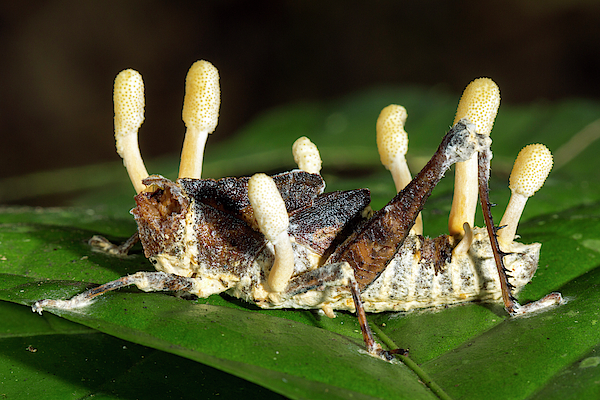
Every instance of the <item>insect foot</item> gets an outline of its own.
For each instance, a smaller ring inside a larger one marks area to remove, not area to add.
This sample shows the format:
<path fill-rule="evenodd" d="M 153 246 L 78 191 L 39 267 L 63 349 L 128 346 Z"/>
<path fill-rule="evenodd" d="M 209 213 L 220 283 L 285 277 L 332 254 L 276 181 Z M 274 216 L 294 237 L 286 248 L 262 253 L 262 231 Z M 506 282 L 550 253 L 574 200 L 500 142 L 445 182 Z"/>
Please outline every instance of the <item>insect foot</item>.
<path fill-rule="evenodd" d="M 131 285 L 135 285 L 140 289 L 147 292 L 162 291 L 192 291 L 193 281 L 183 277 L 162 272 L 138 272 L 138 273 L 126 276 L 89 290 L 74 297 L 68 300 L 54 300 L 48 299 L 35 302 L 32 307 L 33 311 L 41 315 L 44 308 L 56 308 L 66 310 L 71 310 L 86 307 L 94 302 L 96 297 L 101 295 L 107 292 Z"/>
<path fill-rule="evenodd" d="M 508 207 L 499 238 L 492 219 L 488 185 L 491 155 L 490 134 L 500 101 L 498 86 L 488 78 L 477 79 L 468 86 L 459 104 L 454 123 L 428 164 L 412 179 L 405 160 L 409 139 L 403 127 L 408 114 L 402 106 L 392 105 L 384 108 L 376 124 L 377 144 L 383 165 L 391 172 L 397 192 L 386 206 L 373 213 L 368 188 L 324 193 L 325 181 L 320 174 L 322 163 L 317 147 L 305 136 L 294 142 L 292 153 L 300 169 L 273 175 L 256 174 L 252 177 L 201 178 L 205 142 L 217 126 L 220 101 L 219 74 L 212 64 L 201 60 L 193 65 L 187 76 L 183 116 L 186 132 L 178 180 L 172 181 L 159 175 L 148 176 L 137 145 L 137 132 L 144 119 L 143 82 L 139 73 L 126 69 L 115 79 L 115 136 L 118 154 L 122 157 L 137 195 L 132 212 L 139 230 L 121 247 L 95 236 L 89 245 L 106 253 L 122 257 L 138 239 L 157 272 L 139 272 L 105 284 L 66 300 L 41 300 L 31 307 L 37 312 L 50 307 L 72 309 L 85 306 L 105 292 L 133 284 L 144 291 L 181 290 L 203 297 L 223 292 L 266 309 L 284 308 L 319 309 L 332 318 L 335 310 L 356 311 L 368 353 L 388 361 L 396 354 L 407 354 L 407 349 L 385 350 L 374 340 L 365 312 L 400 311 L 471 301 L 502 301 L 509 315 L 523 315 L 563 303 L 561 294 L 555 292 L 534 303 L 519 305 L 514 295 L 532 279 L 537 268 L 541 243 L 524 244 L 514 241 L 519 218 L 526 199 L 539 189 L 551 169 L 550 152 L 537 145 L 517 160 L 510 186 L 515 198 Z M 455 189 L 449 221 L 449 233 L 435 238 L 424 237 L 420 214 L 434 187 L 452 165 L 456 164 Z M 486 228 L 474 227 L 475 203 L 480 197 Z"/>

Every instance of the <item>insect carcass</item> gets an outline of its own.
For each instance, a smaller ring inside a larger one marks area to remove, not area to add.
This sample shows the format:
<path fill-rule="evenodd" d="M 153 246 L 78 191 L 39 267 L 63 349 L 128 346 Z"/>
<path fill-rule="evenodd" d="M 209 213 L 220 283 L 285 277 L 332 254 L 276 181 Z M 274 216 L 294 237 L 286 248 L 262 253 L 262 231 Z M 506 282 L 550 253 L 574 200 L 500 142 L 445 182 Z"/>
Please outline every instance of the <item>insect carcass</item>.
<path fill-rule="evenodd" d="M 459 106 L 455 123 L 429 162 L 412 181 L 404 160 L 408 140 L 402 127 L 407 114 L 401 106 L 385 107 L 377 123 L 379 149 L 383 164 L 391 171 L 399 193 L 382 210 L 371 212 L 369 189 L 324 193 L 325 183 L 319 174 L 321 163 L 317 148 L 306 138 L 298 139 L 292 149 L 300 169 L 269 177 L 263 174 L 239 178 L 201 179 L 204 142 L 217 125 L 220 97 L 217 69 L 204 60 L 194 64 L 187 76 L 183 118 L 187 128 L 178 180 L 174 182 L 157 175 L 148 176 L 137 147 L 137 132 L 144 118 L 143 82 L 138 72 L 126 69 L 115 79 L 115 133 L 118 149 L 138 194 L 133 212 L 139 231 L 125 244 L 117 247 L 98 237 L 91 239 L 92 246 L 123 255 L 137 239 L 141 240 L 145 254 L 159 272 L 140 272 L 87 291 L 69 300 L 41 300 L 32 306 L 37 313 L 48 307 L 73 308 L 85 306 L 102 293 L 132 284 L 145 291 L 183 290 L 202 297 L 224 292 L 266 308 L 321 309 L 331 317 L 334 310 L 357 311 L 369 353 L 388 359 L 392 356 L 373 340 L 364 313 L 417 308 L 475 300 L 502 300 L 509 314 L 515 315 L 561 303 L 561 295 L 555 292 L 538 301 L 521 307 L 512 295 L 530 281 L 537 267 L 541 244 L 524 245 L 513 241 L 517 223 L 526 198 L 539 189 L 553 163 L 545 146 L 518 157 L 511 183 L 514 199 L 507 209 L 498 240 L 491 217 L 487 183 L 491 156 L 489 135 L 499 103 L 498 87 L 489 79 L 477 80 L 467 87 Z M 450 234 L 431 239 L 422 236 L 420 213 L 428 196 L 450 166 L 457 163 L 456 190 L 450 221 Z M 479 192 L 487 228 L 473 228 L 473 213 Z"/>

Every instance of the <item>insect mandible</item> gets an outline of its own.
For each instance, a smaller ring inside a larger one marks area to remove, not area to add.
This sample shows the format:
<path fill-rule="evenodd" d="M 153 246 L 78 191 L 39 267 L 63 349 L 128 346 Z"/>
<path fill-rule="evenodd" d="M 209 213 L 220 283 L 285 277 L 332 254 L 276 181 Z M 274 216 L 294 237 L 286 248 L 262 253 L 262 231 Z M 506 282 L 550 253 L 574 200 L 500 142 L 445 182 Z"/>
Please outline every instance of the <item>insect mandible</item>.
<path fill-rule="evenodd" d="M 403 128 L 407 113 L 402 106 L 390 105 L 381 112 L 377 122 L 377 140 L 382 162 L 392 173 L 398 193 L 381 211 L 370 210 L 370 191 L 363 189 L 325 193 L 319 151 L 305 136 L 293 143 L 293 155 L 300 168 L 270 177 L 264 174 L 238 178 L 201 179 L 204 144 L 217 125 L 220 103 L 219 73 L 208 61 L 197 61 L 188 72 L 182 117 L 187 127 L 178 179 L 174 182 L 157 175 L 148 176 L 137 145 L 137 132 L 144 119 L 144 90 L 141 75 L 132 69 L 122 71 L 115 80 L 114 92 L 116 144 L 136 191 L 134 215 L 139 231 L 119 247 L 96 235 L 89 241 L 93 247 L 115 255 L 124 255 L 138 239 L 157 272 L 138 272 L 77 295 L 69 300 L 40 300 L 31 307 L 40 314 L 44 308 L 78 308 L 90 304 L 98 295 L 132 284 L 145 291 L 181 290 L 203 297 L 224 292 L 265 308 L 321 309 L 332 318 L 336 309 L 357 312 L 368 353 L 387 360 L 406 349 L 384 350 L 372 337 L 364 312 L 398 311 L 476 300 L 502 300 L 508 314 L 519 315 L 561 304 L 561 293 L 551 293 L 540 300 L 522 306 L 513 297 L 530 280 L 537 267 L 541 244 L 522 244 L 514 241 L 517 224 L 527 198 L 540 188 L 552 167 L 552 155 L 542 144 L 531 145 L 520 151 L 509 183 L 513 194 L 499 228 L 493 225 L 487 189 L 491 155 L 489 134 L 499 106 L 499 90 L 494 82 L 486 78 L 476 79 L 465 89 L 454 123 L 427 165 L 412 180 L 404 156 L 409 141 Z M 435 238 L 423 237 L 420 212 L 431 192 L 448 169 L 456 163 L 455 189 L 448 234 Z M 480 197 L 486 228 L 473 227 L 476 198 Z"/>

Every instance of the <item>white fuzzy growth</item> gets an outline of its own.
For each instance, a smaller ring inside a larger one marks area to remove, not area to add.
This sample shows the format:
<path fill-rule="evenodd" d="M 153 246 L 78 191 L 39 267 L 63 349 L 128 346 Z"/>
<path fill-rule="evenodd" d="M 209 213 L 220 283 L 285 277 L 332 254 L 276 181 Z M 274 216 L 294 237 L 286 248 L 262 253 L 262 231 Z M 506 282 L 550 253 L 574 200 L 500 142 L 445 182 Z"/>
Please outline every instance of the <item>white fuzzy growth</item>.
<path fill-rule="evenodd" d="M 421 261 L 420 239 L 412 235 L 407 238 L 404 245 L 381 275 L 361 294 L 366 312 L 403 311 L 418 308 L 423 308 L 476 300 L 497 300 L 501 298 L 501 287 L 489 240 L 486 229 L 474 227 L 473 232 L 473 242 L 468 252 L 461 254 L 454 254 L 451 263 L 445 265 L 441 272 L 435 273 L 433 265 Z M 536 270 L 541 245 L 536 243 L 527 245 L 514 242 L 509 248 L 513 254 L 506 257 L 505 262 L 511 276 L 508 281 L 516 287 L 514 293 L 518 292 L 531 278 Z M 340 304 L 332 304 L 333 309 L 341 309 Z"/>
<path fill-rule="evenodd" d="M 274 242 L 282 231 L 286 231 L 289 224 L 289 219 L 285 204 L 273 179 L 266 175 L 261 173 L 251 177 L 248 183 L 248 197 L 253 208 L 255 217 L 262 233 L 269 241 Z"/>
<path fill-rule="evenodd" d="M 219 74 L 217 69 L 208 61 L 201 60 L 194 63 L 191 67 L 186 78 L 186 84 L 182 118 L 188 129 L 192 128 L 211 133 L 215 130 L 218 122 L 220 102 L 220 97 Z"/>
<path fill-rule="evenodd" d="M 45 308 L 49 308 L 65 310 L 73 310 L 81 308 L 87 307 L 93 303 L 97 299 L 93 298 L 87 298 L 84 293 L 67 300 L 59 300 L 47 299 L 38 301 L 32 305 L 32 311 L 41 314 Z"/>
<path fill-rule="evenodd" d="M 542 144 L 532 144 L 523 148 L 519 153 L 513 167 L 510 177 L 509 186 L 512 190 L 525 196 L 530 197 L 541 188 L 550 172 L 553 164 L 552 154 L 546 146 Z"/>
<path fill-rule="evenodd" d="M 292 147 L 292 151 L 294 159 L 300 169 L 307 172 L 317 174 L 320 172 L 322 164 L 321 158 L 317 146 L 306 137 L 301 137 L 295 141 Z"/>

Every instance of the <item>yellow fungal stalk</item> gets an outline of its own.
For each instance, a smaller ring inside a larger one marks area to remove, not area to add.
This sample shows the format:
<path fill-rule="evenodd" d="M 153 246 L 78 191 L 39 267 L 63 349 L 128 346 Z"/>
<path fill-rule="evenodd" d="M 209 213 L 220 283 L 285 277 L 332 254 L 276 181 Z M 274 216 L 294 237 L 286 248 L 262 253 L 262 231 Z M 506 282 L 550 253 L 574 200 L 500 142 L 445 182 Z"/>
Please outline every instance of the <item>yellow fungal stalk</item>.
<path fill-rule="evenodd" d="M 128 69 L 119 73 L 116 78 L 114 84 L 114 118 L 115 136 L 117 152 L 122 158 L 136 192 L 140 193 L 145 187 L 142 182 L 148 175 L 141 156 L 138 145 L 137 137 L 139 129 L 144 120 L 144 108 L 145 104 L 144 95 L 144 85 L 142 77 L 139 72 L 132 69 Z"/>
<path fill-rule="evenodd" d="M 454 121 L 455 125 L 461 118 L 466 118 L 476 126 L 478 133 L 490 135 L 500 103 L 500 92 L 498 86 L 490 78 L 480 78 L 471 82 L 464 91 L 459 103 Z M 474 217 L 476 209 L 478 194 L 478 167 L 477 154 L 475 154 L 468 161 L 457 163 L 455 167 L 455 187 L 453 201 L 449 219 L 449 234 L 460 236 L 464 234 L 463 225 L 466 221 L 472 228 L 474 224 Z"/>
<path fill-rule="evenodd" d="M 294 255 L 291 241 L 288 235 L 287 230 L 289 223 L 288 215 L 285 204 L 277 187 L 272 178 L 264 174 L 260 173 L 252 176 L 248 183 L 248 196 L 251 204 L 260 230 L 267 239 L 273 244 L 275 252 L 275 259 L 267 280 L 269 287 L 272 292 L 281 292 L 286 288 L 291 277 L 294 271 Z"/>
<path fill-rule="evenodd" d="M 512 192 L 511 198 L 499 226 L 505 226 L 498 231 L 498 238 L 501 243 L 509 243 L 514 240 L 519 220 L 528 198 L 530 197 L 542 187 L 553 165 L 553 161 L 552 154 L 544 144 L 532 144 L 523 148 L 519 153 L 513 167 L 509 181 L 509 186 Z"/>
<path fill-rule="evenodd" d="M 392 104 L 384 108 L 381 112 L 376 123 L 377 143 L 379 153 L 382 164 L 391 172 L 397 192 L 400 192 L 412 179 L 410 171 L 405 158 L 408 148 L 408 135 L 404 129 L 404 125 L 407 118 L 407 113 L 405 108 L 399 105 Z M 417 234 L 423 234 L 423 225 L 421 213 L 420 212 L 411 231 Z"/>
<path fill-rule="evenodd" d="M 182 118 L 186 126 L 186 132 L 181 157 L 179 177 L 201 179 L 204 148 L 208 135 L 214 131 L 218 122 L 220 102 L 219 72 L 209 61 L 200 60 L 194 63 L 187 74 Z"/>
<path fill-rule="evenodd" d="M 295 141 L 292 147 L 292 151 L 294 159 L 298 166 L 298 168 L 304 171 L 315 174 L 319 174 L 321 169 L 322 161 L 318 149 L 315 144 L 310 141 L 307 137 L 301 137 Z"/>

